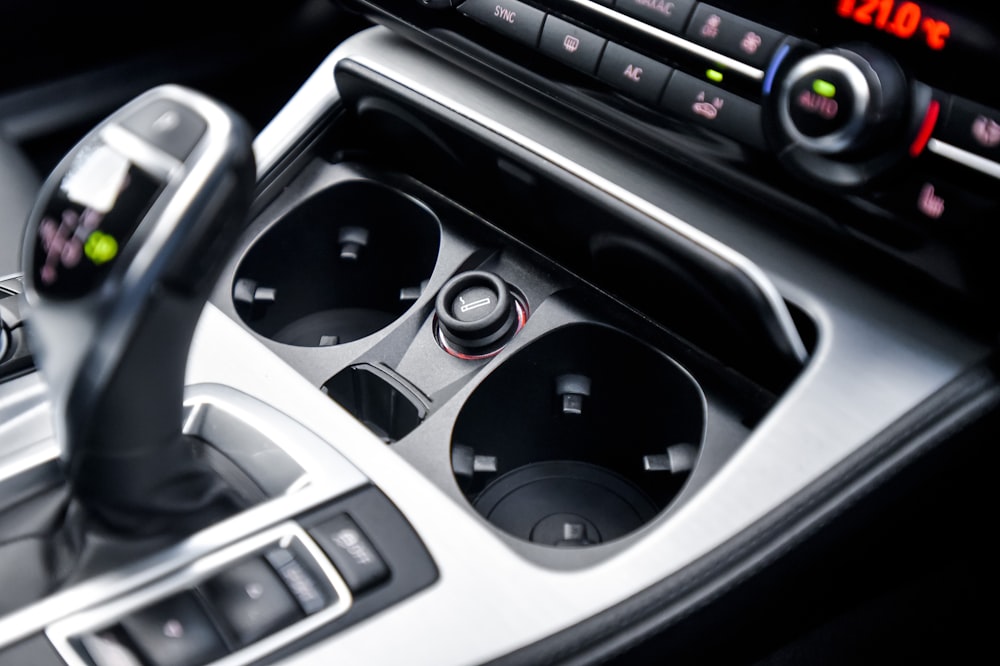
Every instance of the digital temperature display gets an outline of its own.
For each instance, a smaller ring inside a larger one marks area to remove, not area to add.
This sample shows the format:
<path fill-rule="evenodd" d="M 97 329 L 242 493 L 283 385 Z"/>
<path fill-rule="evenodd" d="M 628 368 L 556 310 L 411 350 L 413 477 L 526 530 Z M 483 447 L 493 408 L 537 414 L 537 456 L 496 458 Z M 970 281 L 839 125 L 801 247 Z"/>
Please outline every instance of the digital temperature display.
<path fill-rule="evenodd" d="M 838 0 L 836 10 L 837 14 L 858 24 L 870 27 L 906 40 L 912 39 L 923 40 L 930 49 L 939 51 L 944 49 L 951 34 L 951 25 L 946 21 L 926 16 L 922 6 L 912 1 L 897 2 L 893 0 Z"/>

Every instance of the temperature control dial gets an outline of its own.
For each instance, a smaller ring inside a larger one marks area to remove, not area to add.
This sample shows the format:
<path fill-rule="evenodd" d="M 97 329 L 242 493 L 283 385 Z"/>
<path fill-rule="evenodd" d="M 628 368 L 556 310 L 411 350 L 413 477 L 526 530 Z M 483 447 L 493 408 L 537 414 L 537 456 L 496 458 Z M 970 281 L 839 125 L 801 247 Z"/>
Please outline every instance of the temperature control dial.
<path fill-rule="evenodd" d="M 863 44 L 854 46 L 831 48 L 790 57 L 773 65 L 774 85 L 768 99 L 769 137 L 780 157 L 796 172 L 821 183 L 842 187 L 856 187 L 875 177 L 903 157 L 916 132 L 930 97 L 924 86 L 909 82 L 899 65 L 888 55 Z"/>

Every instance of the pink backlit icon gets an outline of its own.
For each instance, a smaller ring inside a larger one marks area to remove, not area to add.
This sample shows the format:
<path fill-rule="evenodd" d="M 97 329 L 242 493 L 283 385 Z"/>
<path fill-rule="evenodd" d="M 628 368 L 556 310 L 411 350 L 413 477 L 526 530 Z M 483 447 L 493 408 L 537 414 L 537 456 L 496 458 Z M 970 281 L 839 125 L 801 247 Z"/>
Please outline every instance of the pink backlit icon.
<path fill-rule="evenodd" d="M 920 212 L 930 218 L 937 219 L 941 217 L 944 212 L 945 204 L 943 198 L 935 194 L 935 189 L 933 185 L 929 183 L 925 183 L 918 194 L 917 207 Z"/>
<path fill-rule="evenodd" d="M 980 114 L 973 122 L 971 129 L 972 134 L 976 141 L 985 147 L 992 148 L 1000 144 L 1000 125 L 994 120 Z"/>
<path fill-rule="evenodd" d="M 716 38 L 719 32 L 719 28 L 722 19 L 719 15 L 713 14 L 707 18 L 700 31 L 702 36 L 708 38 Z"/>
<path fill-rule="evenodd" d="M 570 53 L 575 52 L 579 48 L 580 42 L 578 38 L 572 35 L 566 35 L 563 41 L 563 46 L 566 51 Z"/>
<path fill-rule="evenodd" d="M 706 101 L 705 91 L 698 93 L 696 101 L 692 106 L 692 112 L 709 120 L 714 120 L 725 103 L 723 99 L 716 97 L 710 102 Z"/>
<path fill-rule="evenodd" d="M 740 43 L 740 49 L 747 54 L 752 55 L 758 50 L 762 42 L 762 37 L 756 33 L 751 31 L 744 35 Z"/>

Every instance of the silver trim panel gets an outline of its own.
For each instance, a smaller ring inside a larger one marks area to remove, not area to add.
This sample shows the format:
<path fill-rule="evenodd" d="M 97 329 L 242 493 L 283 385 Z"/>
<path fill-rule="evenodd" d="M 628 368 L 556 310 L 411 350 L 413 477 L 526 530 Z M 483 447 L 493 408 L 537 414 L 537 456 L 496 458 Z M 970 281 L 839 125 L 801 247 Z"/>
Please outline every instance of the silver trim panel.
<path fill-rule="evenodd" d="M 995 178 L 1000 179 L 1000 164 L 994 161 L 931 137 L 927 144 L 927 149 L 931 152 Z"/>
<path fill-rule="evenodd" d="M 8 645 L 45 628 L 69 616 L 156 582 L 181 567 L 254 534 L 263 529 L 307 511 L 366 484 L 367 478 L 314 432 L 265 403 L 231 387 L 212 382 L 193 385 L 188 388 L 185 403 L 190 407 L 205 404 L 233 415 L 277 444 L 308 473 L 291 481 L 282 495 L 246 510 L 220 523 L 195 534 L 166 550 L 110 573 L 104 574 L 52 595 L 21 610 L 0 618 L 0 646 Z M 45 468 L 57 462 L 58 446 L 50 439 L 38 445 L 40 462 Z M 18 477 L 12 477 L 6 483 L 18 482 Z M 321 395 L 309 386 L 308 391 Z M 329 399 L 321 397 L 329 405 Z"/>
<path fill-rule="evenodd" d="M 313 73 L 273 119 L 262 130 L 252 143 L 256 162 L 258 181 L 274 169 L 290 148 L 298 143 L 323 115 L 335 106 L 339 100 L 339 92 L 331 81 L 335 55 L 331 54 Z"/>

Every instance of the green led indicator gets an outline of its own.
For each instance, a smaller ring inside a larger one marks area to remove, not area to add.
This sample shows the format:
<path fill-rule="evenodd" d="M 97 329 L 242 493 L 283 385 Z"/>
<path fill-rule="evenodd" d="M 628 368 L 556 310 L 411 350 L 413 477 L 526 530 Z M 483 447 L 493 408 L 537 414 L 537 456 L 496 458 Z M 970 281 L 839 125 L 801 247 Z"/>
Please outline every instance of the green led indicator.
<path fill-rule="evenodd" d="M 713 69 L 708 69 L 706 72 L 706 77 L 710 80 L 717 83 L 721 82 L 723 79 L 723 73 L 717 70 Z"/>
<path fill-rule="evenodd" d="M 84 245 L 84 254 L 88 258 L 96 265 L 100 265 L 112 260 L 117 256 L 119 248 L 118 243 L 113 236 L 99 231 L 94 231 L 88 237 Z"/>
<path fill-rule="evenodd" d="M 836 87 L 832 83 L 819 79 L 815 79 L 812 84 L 812 88 L 814 92 L 823 97 L 832 98 L 836 95 Z"/>

